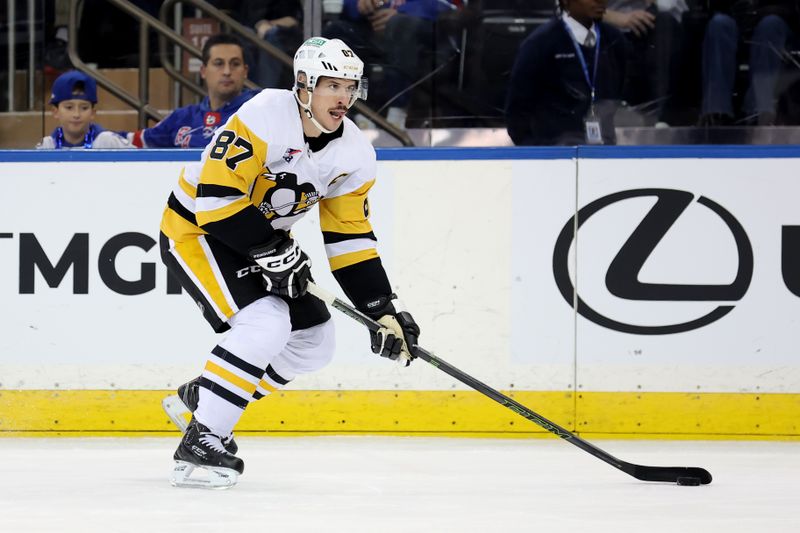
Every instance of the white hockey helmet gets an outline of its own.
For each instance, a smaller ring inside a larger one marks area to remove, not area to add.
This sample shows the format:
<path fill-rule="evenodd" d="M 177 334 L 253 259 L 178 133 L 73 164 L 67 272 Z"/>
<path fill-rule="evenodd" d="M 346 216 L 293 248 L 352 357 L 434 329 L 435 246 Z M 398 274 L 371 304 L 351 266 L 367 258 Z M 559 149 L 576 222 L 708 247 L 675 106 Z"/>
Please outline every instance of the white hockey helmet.
<path fill-rule="evenodd" d="M 293 66 L 295 83 L 293 88 L 296 98 L 307 114 L 321 130 L 330 133 L 319 125 L 311 114 L 310 106 L 314 90 L 320 77 L 325 76 L 329 77 L 357 81 L 356 91 L 351 94 L 348 107 L 352 106 L 358 98 L 366 100 L 368 85 L 367 79 L 363 76 L 364 70 L 364 63 L 344 42 L 338 39 L 329 39 L 321 37 L 312 37 L 307 40 L 299 47 L 294 56 Z M 298 89 L 307 89 L 309 93 L 309 101 L 306 105 L 300 101 L 298 94 Z M 305 82 L 299 80 L 299 73 L 305 74 Z"/>

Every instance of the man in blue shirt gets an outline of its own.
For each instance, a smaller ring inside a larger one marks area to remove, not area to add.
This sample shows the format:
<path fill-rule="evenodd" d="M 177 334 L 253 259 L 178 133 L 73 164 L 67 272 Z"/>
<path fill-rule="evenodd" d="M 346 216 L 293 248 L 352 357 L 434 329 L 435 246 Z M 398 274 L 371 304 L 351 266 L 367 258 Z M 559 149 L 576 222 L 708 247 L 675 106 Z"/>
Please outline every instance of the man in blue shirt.
<path fill-rule="evenodd" d="M 216 129 L 227 121 L 229 117 L 237 111 L 242 104 L 259 92 L 243 88 L 249 69 L 245 62 L 242 45 L 236 37 L 228 34 L 219 34 L 209 38 L 203 48 L 200 74 L 206 83 L 208 95 L 202 102 L 177 109 L 153 127 L 130 133 L 131 144 L 141 148 L 204 148 L 211 139 Z"/>

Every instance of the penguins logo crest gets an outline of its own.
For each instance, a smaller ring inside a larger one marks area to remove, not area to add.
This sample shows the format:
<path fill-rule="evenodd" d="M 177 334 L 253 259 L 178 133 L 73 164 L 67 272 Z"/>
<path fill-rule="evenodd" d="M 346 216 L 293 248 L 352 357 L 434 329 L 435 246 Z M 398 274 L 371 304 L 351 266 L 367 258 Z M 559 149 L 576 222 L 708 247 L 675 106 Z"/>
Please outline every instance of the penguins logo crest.
<path fill-rule="evenodd" d="M 303 183 L 299 184 L 296 174 L 285 172 L 274 174 L 265 171 L 256 181 L 251 197 L 254 203 L 267 218 L 295 216 L 308 210 L 320 200 L 320 195 L 311 183 Z"/>

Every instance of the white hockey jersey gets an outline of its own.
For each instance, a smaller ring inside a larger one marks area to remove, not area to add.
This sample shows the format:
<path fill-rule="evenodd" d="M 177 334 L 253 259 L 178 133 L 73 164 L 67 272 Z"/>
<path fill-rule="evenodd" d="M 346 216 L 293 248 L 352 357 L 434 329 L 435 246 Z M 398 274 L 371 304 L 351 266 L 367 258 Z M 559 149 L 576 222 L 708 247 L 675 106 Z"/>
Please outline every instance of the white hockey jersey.
<path fill-rule="evenodd" d="M 161 225 L 162 232 L 173 241 L 182 242 L 209 233 L 245 255 L 248 248 L 265 242 L 265 220 L 275 229 L 288 230 L 316 204 L 320 204 L 320 221 L 331 269 L 335 270 L 377 257 L 376 240 L 369 222 L 368 192 L 375 180 L 376 156 L 373 147 L 353 123 L 346 117 L 339 135 L 318 151 L 311 151 L 304 138 L 301 119 L 293 93 L 287 90 L 265 89 L 242 106 L 217 132 L 204 151 L 200 162 L 185 166 L 166 208 Z"/>

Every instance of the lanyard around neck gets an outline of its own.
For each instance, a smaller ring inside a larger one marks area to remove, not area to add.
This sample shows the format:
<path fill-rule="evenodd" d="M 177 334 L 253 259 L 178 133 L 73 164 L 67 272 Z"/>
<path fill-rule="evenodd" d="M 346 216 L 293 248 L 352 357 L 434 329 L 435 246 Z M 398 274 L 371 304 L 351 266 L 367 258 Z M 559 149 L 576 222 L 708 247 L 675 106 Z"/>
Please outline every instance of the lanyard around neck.
<path fill-rule="evenodd" d="M 578 58 L 581 65 L 584 76 L 591 92 L 591 102 L 594 103 L 596 96 L 596 84 L 598 63 L 600 52 L 600 40 L 601 36 L 598 25 L 595 25 L 595 32 L 596 36 L 592 78 L 589 77 L 588 67 L 583 52 L 582 47 L 578 42 L 566 21 L 562 21 L 573 43 Z"/>
<path fill-rule="evenodd" d="M 91 149 L 95 138 L 97 134 L 94 124 L 91 124 L 84 138 L 83 144 L 83 148 L 87 149 Z M 55 137 L 54 141 L 56 149 L 60 149 L 63 147 L 65 139 L 63 131 L 63 128 L 59 126 L 56 130 Z"/>

